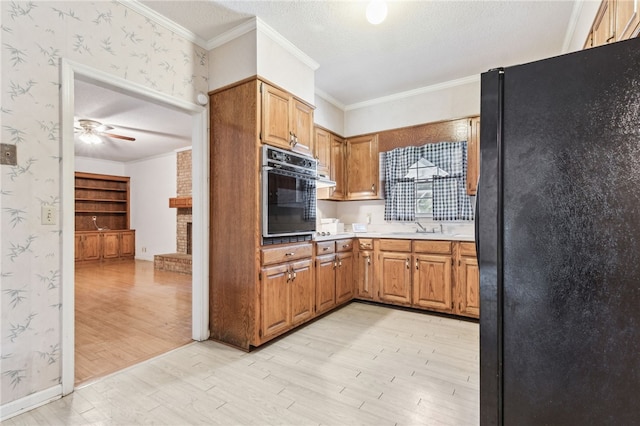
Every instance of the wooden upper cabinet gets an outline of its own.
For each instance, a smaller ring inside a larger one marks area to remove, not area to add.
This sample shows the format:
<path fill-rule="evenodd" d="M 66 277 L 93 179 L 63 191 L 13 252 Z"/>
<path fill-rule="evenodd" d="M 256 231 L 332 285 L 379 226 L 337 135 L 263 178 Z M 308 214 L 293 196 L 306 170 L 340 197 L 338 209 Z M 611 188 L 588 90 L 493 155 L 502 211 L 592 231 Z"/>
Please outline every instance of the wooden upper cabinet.
<path fill-rule="evenodd" d="M 313 111 L 312 107 L 297 99 L 287 92 L 261 82 L 262 102 L 262 126 L 261 139 L 263 143 L 290 150 L 294 150 L 311 156 L 313 146 Z"/>
<path fill-rule="evenodd" d="M 286 92 L 266 84 L 262 83 L 262 142 L 285 149 L 290 149 L 289 104 L 289 99 L 290 95 Z"/>
<path fill-rule="evenodd" d="M 469 136 L 467 142 L 467 184 L 466 186 L 468 195 L 476 195 L 478 179 L 480 170 L 480 137 L 479 139 L 480 131 L 480 117 L 474 117 L 469 120 Z"/>
<path fill-rule="evenodd" d="M 290 110 L 291 112 L 291 129 L 293 140 L 292 148 L 296 151 L 304 153 L 308 155 L 312 155 L 314 147 L 313 146 L 313 109 L 306 104 L 292 97 Z"/>
<path fill-rule="evenodd" d="M 318 173 L 325 176 L 330 176 L 331 152 L 331 134 L 327 131 L 321 128 L 315 127 L 314 155 L 318 162 Z"/>
<path fill-rule="evenodd" d="M 609 43 L 628 39 L 637 36 L 640 31 L 640 17 L 639 12 L 640 0 L 603 0 L 597 13 L 584 47 L 586 48 L 600 46 Z"/>
<path fill-rule="evenodd" d="M 640 0 L 620 0 L 616 2 L 615 17 L 615 29 L 616 41 L 624 40 L 638 36 L 638 32 L 640 31 Z"/>
<path fill-rule="evenodd" d="M 352 200 L 377 199 L 379 192 L 379 172 L 378 149 L 378 135 L 368 135 L 359 137 L 348 139 L 346 143 L 347 150 L 346 157 L 346 177 L 347 191 L 346 195 L 347 199 Z"/>
<path fill-rule="evenodd" d="M 330 193 L 330 200 L 343 200 L 346 198 L 345 177 L 345 143 L 343 139 L 335 135 L 331 135 L 331 151 L 330 174 L 330 179 L 336 182 L 336 186 L 329 189 Z"/>

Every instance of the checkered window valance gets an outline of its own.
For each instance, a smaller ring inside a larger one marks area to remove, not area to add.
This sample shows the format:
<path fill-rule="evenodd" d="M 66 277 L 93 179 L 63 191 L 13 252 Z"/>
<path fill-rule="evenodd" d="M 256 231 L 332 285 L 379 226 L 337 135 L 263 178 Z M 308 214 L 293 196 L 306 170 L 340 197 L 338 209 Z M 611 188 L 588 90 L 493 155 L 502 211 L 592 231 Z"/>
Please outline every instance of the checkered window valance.
<path fill-rule="evenodd" d="M 424 158 L 449 174 L 433 178 L 433 220 L 473 220 L 473 213 L 471 199 L 466 193 L 467 157 L 467 141 L 464 142 L 441 142 L 395 149 L 384 153 L 385 197 L 385 220 L 404 221 L 415 221 L 415 180 L 405 178 L 410 167 L 419 160 Z"/>

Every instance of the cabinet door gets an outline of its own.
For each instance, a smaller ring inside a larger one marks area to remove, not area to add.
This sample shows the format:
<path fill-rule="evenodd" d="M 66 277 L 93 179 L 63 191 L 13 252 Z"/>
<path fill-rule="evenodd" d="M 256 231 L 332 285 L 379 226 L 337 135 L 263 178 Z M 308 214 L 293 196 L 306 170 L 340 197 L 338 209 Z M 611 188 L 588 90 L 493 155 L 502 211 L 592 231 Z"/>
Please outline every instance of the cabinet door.
<path fill-rule="evenodd" d="M 354 290 L 354 256 L 352 252 L 344 252 L 336 255 L 337 264 L 336 273 L 336 304 L 339 304 L 348 301 L 353 298 Z"/>
<path fill-rule="evenodd" d="M 616 2 L 615 23 L 616 32 L 615 32 L 617 41 L 631 38 L 636 33 L 635 31 L 640 23 L 640 0 L 619 0 Z"/>
<path fill-rule="evenodd" d="M 120 256 L 126 257 L 130 257 L 135 256 L 135 231 L 131 230 L 132 231 L 125 231 L 121 233 L 120 248 Z"/>
<path fill-rule="evenodd" d="M 102 257 L 106 259 L 115 258 L 119 257 L 120 253 L 120 232 L 104 232 L 102 236 Z"/>
<path fill-rule="evenodd" d="M 346 181 L 347 189 L 346 198 L 350 200 L 377 199 L 379 191 L 379 171 L 378 148 L 378 135 L 365 136 L 347 140 L 346 171 Z"/>
<path fill-rule="evenodd" d="M 295 143 L 292 147 L 295 151 L 307 154 L 308 155 L 312 155 L 313 151 L 313 109 L 304 103 L 292 97 L 290 102 L 291 114 L 290 123 Z"/>
<path fill-rule="evenodd" d="M 74 239 L 74 254 L 75 258 L 73 259 L 76 261 L 81 261 L 83 256 L 82 245 L 82 237 L 81 235 L 76 233 Z"/>
<path fill-rule="evenodd" d="M 101 255 L 100 250 L 101 245 L 100 242 L 101 235 L 98 233 L 90 233 L 82 235 L 82 260 L 88 261 L 91 260 L 99 260 Z"/>
<path fill-rule="evenodd" d="M 612 4 L 613 0 L 604 0 L 602 3 L 595 20 L 593 27 L 593 41 L 592 39 L 593 46 L 600 46 L 608 43 L 614 41 L 615 37 L 612 30 Z"/>
<path fill-rule="evenodd" d="M 263 339 L 275 336 L 290 327 L 290 283 L 292 276 L 288 265 L 278 265 L 271 267 L 261 269 L 262 277 L 260 299 L 261 322 L 260 327 L 260 334 Z"/>
<path fill-rule="evenodd" d="M 480 120 L 479 116 L 469 120 L 469 133 L 467 141 L 467 157 L 468 162 L 467 175 L 467 195 L 476 195 L 480 166 L 480 152 L 479 150 Z"/>
<path fill-rule="evenodd" d="M 335 255 L 331 254 L 332 255 L 318 256 L 316 259 L 316 267 L 315 271 L 316 275 L 316 314 L 320 314 L 334 307 L 336 303 L 335 293 L 336 289 L 336 275 L 335 268 L 337 264 L 335 259 Z"/>
<path fill-rule="evenodd" d="M 288 93 L 270 86 L 266 84 L 262 83 L 262 128 L 261 137 L 263 143 L 272 145 L 286 149 L 291 149 L 290 142 L 291 138 L 290 134 L 289 117 L 289 102 L 290 96 Z"/>
<path fill-rule="evenodd" d="M 458 298 L 456 309 L 456 314 L 479 318 L 480 301 L 479 292 L 479 272 L 477 259 L 474 257 L 461 257 L 458 272 L 457 290 Z"/>
<path fill-rule="evenodd" d="M 292 277 L 290 282 L 291 300 L 291 321 L 292 325 L 296 325 L 309 319 L 313 316 L 314 308 L 315 292 L 311 259 L 291 263 L 291 269 Z"/>
<path fill-rule="evenodd" d="M 345 199 L 345 179 L 344 156 L 345 158 L 344 140 L 332 134 L 331 139 L 331 158 L 330 169 L 331 167 L 330 176 L 331 180 L 336 181 L 336 186 L 329 189 L 331 193 L 330 199 L 335 200 L 341 200 Z"/>
<path fill-rule="evenodd" d="M 380 267 L 380 271 L 378 283 L 379 295 L 380 300 L 398 304 L 411 304 L 411 283 L 410 254 L 406 253 L 381 252 L 379 257 Z"/>
<path fill-rule="evenodd" d="M 425 308 L 445 312 L 452 312 L 452 299 L 451 278 L 452 260 L 451 256 L 420 254 L 422 255 L 414 255 L 413 304 L 416 307 Z"/>
<path fill-rule="evenodd" d="M 373 254 L 371 251 L 358 251 L 357 270 L 357 297 L 367 299 L 374 299 L 373 282 L 374 282 Z"/>
<path fill-rule="evenodd" d="M 326 176 L 330 176 L 331 148 L 331 137 L 330 133 L 323 129 L 319 128 L 315 128 L 314 156 L 318 161 L 318 173 Z"/>

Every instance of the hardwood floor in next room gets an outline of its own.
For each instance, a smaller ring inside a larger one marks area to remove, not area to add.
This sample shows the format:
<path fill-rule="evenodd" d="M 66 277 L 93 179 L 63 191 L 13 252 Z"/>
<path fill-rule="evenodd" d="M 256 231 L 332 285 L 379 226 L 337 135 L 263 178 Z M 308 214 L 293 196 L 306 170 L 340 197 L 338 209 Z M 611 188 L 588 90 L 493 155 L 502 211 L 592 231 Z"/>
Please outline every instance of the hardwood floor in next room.
<path fill-rule="evenodd" d="M 75 265 L 75 379 L 76 385 L 101 377 L 177 348 L 192 341 L 192 312 L 191 308 L 192 276 L 187 274 L 154 270 L 153 262 L 137 260 Z"/>
<path fill-rule="evenodd" d="M 176 425 L 356 425 L 479 425 L 479 328 L 477 323 L 361 303 L 353 303 L 249 353 L 211 341 L 195 342 L 75 390 L 71 395 L 8 420 L 6 426 L 56 424 L 72 425 L 89 424 L 120 425 L 151 424 Z"/>

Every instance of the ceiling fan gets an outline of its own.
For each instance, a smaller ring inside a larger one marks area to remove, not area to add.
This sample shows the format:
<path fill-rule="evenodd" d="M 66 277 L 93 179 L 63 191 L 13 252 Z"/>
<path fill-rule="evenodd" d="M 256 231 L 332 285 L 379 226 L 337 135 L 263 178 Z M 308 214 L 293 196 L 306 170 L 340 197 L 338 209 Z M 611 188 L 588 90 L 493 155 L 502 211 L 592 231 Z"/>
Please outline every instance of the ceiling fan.
<path fill-rule="evenodd" d="M 79 139 L 85 143 L 90 144 L 99 144 L 103 142 L 100 136 L 103 136 L 130 141 L 135 141 L 135 138 L 111 133 L 108 132 L 113 129 L 113 127 L 106 125 L 94 120 L 86 119 L 78 119 L 75 127 L 76 133 L 79 133 Z"/>

